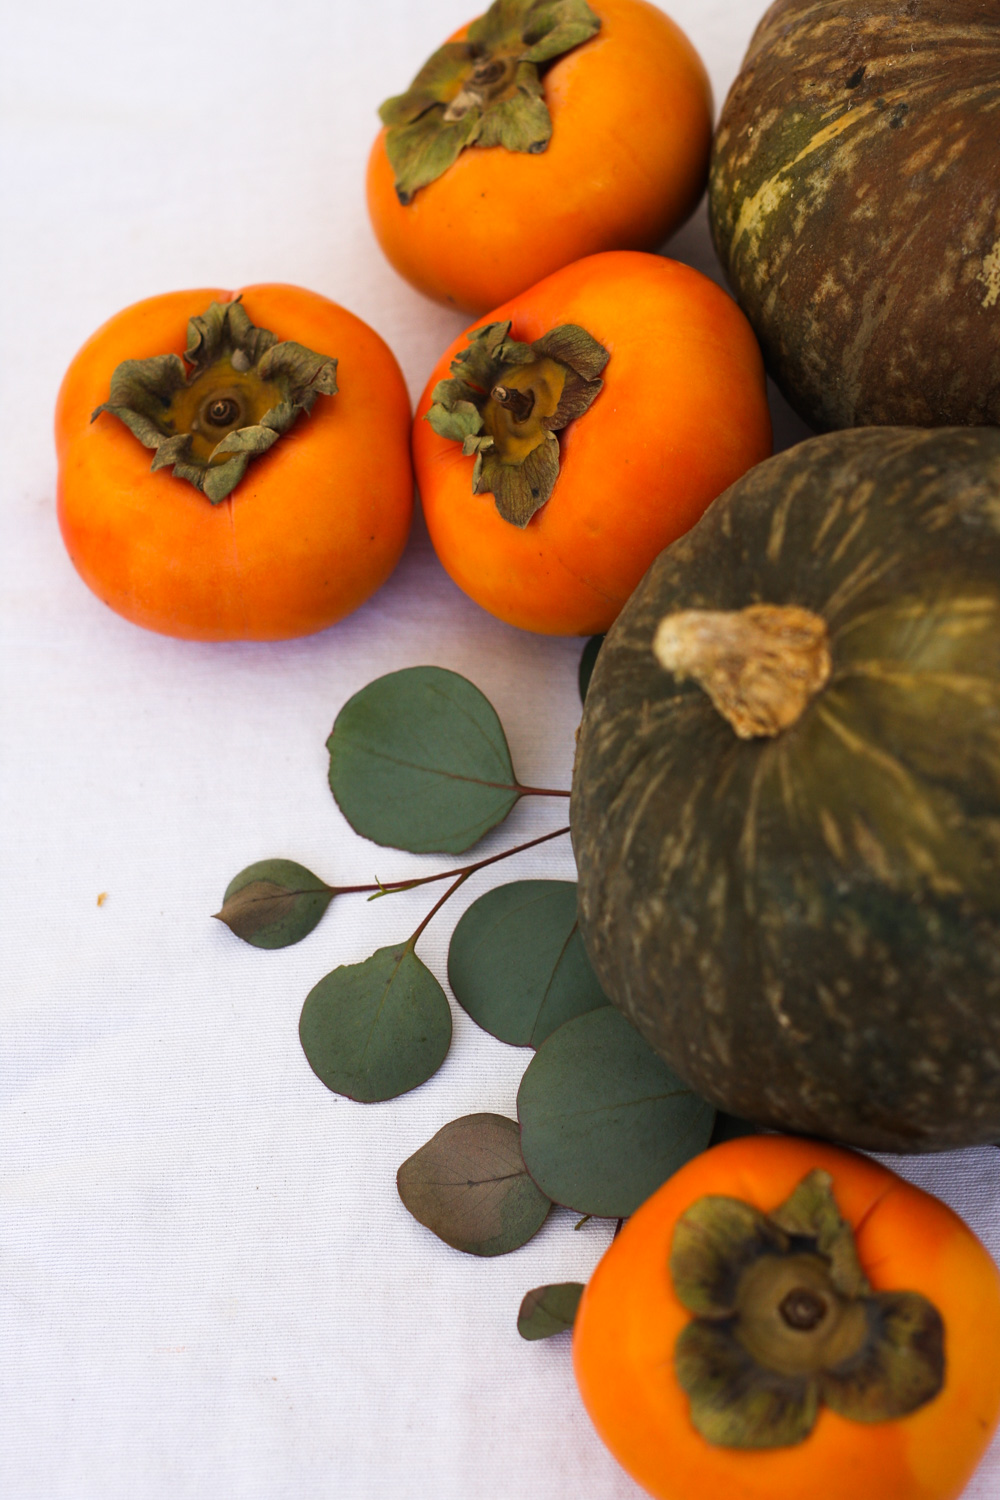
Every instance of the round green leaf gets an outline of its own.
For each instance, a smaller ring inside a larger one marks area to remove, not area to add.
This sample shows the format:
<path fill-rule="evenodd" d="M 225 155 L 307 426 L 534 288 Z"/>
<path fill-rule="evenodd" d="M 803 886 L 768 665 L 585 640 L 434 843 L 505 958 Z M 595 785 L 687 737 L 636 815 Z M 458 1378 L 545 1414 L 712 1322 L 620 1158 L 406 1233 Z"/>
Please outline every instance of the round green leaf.
<path fill-rule="evenodd" d="M 300 1021 L 299 1038 L 310 1065 L 328 1089 L 366 1103 L 395 1097 L 427 1081 L 443 1062 L 450 1044 L 452 1027 L 450 1007 L 441 987 L 407 943 L 381 949 L 362 963 L 339 967 L 321 979 L 306 998 Z"/>
<path fill-rule="evenodd" d="M 572 1329 L 584 1287 L 582 1283 L 570 1282 L 543 1286 L 529 1291 L 523 1299 L 518 1313 L 517 1324 L 518 1331 L 522 1338 L 531 1341 L 547 1338 L 561 1332 Z"/>
<path fill-rule="evenodd" d="M 323 917 L 335 891 L 299 863 L 282 859 L 272 859 L 254 863 L 242 870 L 227 886 L 222 909 L 214 915 L 244 941 L 261 949 L 274 949 L 297 943 L 311 932 Z"/>
<path fill-rule="evenodd" d="M 581 1213 L 621 1218 L 630 1214 L 681 1165 L 707 1147 L 714 1120 L 714 1108 L 690 1090 L 654 1052 L 616 1009 L 606 1006 L 565 1023 L 542 1044 L 524 1074 L 517 1099 L 525 1163 L 538 1185 L 552 1199 Z"/>
<path fill-rule="evenodd" d="M 399 1195 L 410 1213 L 445 1242 L 459 1250 L 481 1256 L 503 1255 L 522 1246 L 542 1227 L 552 1204 L 528 1175 L 521 1154 L 518 1124 L 496 1114 L 478 1113 L 450 1122 L 401 1165 L 396 1177 Z"/>
<path fill-rule="evenodd" d="M 457 925 L 449 949 L 448 978 L 458 1002 L 482 1028 L 506 1043 L 538 1047 L 553 1030 L 572 1018 L 608 1003 L 587 957 L 578 929 L 575 881 L 529 880 L 506 884 L 490 890 L 467 909 Z"/>
<path fill-rule="evenodd" d="M 590 681 L 598 655 L 604 640 L 604 635 L 595 635 L 588 640 L 581 655 L 578 671 L 578 685 L 581 702 L 585 702 Z"/>
<path fill-rule="evenodd" d="M 377 843 L 415 852 L 462 853 L 506 817 L 521 794 L 500 720 L 484 695 L 462 676 L 442 668 L 429 666 L 406 669 L 381 677 L 354 695 L 340 711 L 328 740 L 330 788 L 342 812 L 355 831 Z"/>

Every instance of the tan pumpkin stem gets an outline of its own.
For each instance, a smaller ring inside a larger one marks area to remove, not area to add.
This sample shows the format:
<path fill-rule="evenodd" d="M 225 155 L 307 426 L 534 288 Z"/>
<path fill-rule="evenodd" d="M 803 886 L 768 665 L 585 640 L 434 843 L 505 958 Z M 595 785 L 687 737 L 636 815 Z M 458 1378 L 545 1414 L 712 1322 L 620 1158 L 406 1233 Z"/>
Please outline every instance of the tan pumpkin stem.
<path fill-rule="evenodd" d="M 740 738 L 777 735 L 797 721 L 810 700 L 828 681 L 831 670 L 827 625 L 821 617 L 802 607 L 759 604 L 736 611 L 685 610 L 664 617 L 657 629 L 652 648 L 660 664 L 682 681 L 693 677 Z"/>

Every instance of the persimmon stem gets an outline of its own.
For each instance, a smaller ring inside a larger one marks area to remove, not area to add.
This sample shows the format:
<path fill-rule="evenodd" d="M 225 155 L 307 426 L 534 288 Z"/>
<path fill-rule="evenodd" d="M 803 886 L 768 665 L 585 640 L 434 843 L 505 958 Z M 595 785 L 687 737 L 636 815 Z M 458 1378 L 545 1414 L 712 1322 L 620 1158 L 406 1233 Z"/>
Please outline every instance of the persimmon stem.
<path fill-rule="evenodd" d="M 490 393 L 492 400 L 510 413 L 514 420 L 520 423 L 526 421 L 533 411 L 535 403 L 535 394 L 532 390 L 525 391 L 497 384 L 492 389 Z"/>

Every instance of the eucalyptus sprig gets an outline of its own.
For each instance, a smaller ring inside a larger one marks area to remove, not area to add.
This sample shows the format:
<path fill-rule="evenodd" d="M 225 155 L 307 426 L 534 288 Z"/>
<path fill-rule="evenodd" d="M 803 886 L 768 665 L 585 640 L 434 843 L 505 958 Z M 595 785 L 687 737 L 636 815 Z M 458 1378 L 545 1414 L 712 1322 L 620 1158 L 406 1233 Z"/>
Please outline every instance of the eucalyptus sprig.
<path fill-rule="evenodd" d="M 452 933 L 447 973 L 455 998 L 477 1024 L 505 1043 L 536 1049 L 517 1093 L 518 1120 L 480 1112 L 451 1121 L 401 1165 L 396 1181 L 402 1202 L 421 1223 L 454 1248 L 484 1257 L 513 1251 L 539 1231 L 554 1203 L 619 1222 L 680 1165 L 716 1139 L 753 1128 L 721 1116 L 683 1084 L 607 1000 L 589 962 L 578 927 L 574 881 L 518 880 L 489 890 L 468 907 Z M 444 989 L 415 952 L 427 925 L 468 880 L 488 867 L 567 834 L 566 826 L 465 864 L 414 877 L 333 886 L 296 862 L 275 858 L 250 865 L 231 880 L 218 918 L 249 945 L 267 949 L 289 946 L 313 932 L 335 897 L 360 893 L 373 900 L 444 881 L 448 887 L 408 936 L 361 961 L 335 968 L 315 985 L 304 1002 L 298 1031 L 311 1069 L 330 1090 L 363 1102 L 385 1101 L 422 1084 L 441 1066 L 450 1046 L 453 1017 Z M 416 852 L 466 850 L 501 822 L 523 796 L 569 796 L 565 791 L 527 786 L 517 779 L 503 727 L 492 705 L 474 685 L 454 672 L 426 666 L 390 673 L 359 691 L 341 708 L 328 741 L 330 790 L 353 829 L 376 843 Z M 522 1308 L 518 1326 L 525 1339 L 542 1338 L 571 1326 L 580 1287 L 567 1283 L 530 1292 Z M 582 699 L 600 643 L 595 639 L 586 650 L 578 683 Z"/>
<path fill-rule="evenodd" d="M 221 910 L 213 915 L 244 941 L 259 948 L 271 949 L 294 945 L 316 928 L 335 896 L 366 893 L 371 900 L 460 876 L 464 878 L 502 860 L 570 832 L 568 825 L 460 868 L 444 870 L 425 876 L 338 886 L 328 884 L 298 863 L 280 858 L 256 862 L 235 876 L 226 890 Z"/>

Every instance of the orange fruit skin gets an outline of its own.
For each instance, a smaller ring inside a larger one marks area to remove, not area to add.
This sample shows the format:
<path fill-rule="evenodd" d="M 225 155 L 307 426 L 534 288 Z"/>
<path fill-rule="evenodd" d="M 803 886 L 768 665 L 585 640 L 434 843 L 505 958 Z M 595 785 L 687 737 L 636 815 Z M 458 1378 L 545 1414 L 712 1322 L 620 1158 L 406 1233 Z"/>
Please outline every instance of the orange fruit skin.
<path fill-rule="evenodd" d="M 602 28 L 591 40 L 555 61 L 544 75 L 544 92 L 554 128 L 546 150 L 537 155 L 494 148 L 467 148 L 441 177 L 417 192 L 408 207 L 399 203 L 381 131 L 369 158 L 367 185 L 369 213 L 379 243 L 394 269 L 425 295 L 475 314 L 506 300 L 569 262 L 601 251 L 618 248 L 653 249 L 693 212 L 706 183 L 712 126 L 712 97 L 704 65 L 683 32 L 657 7 L 642 0 L 592 0 Z M 465 26 L 448 40 L 464 38 Z"/>
<path fill-rule="evenodd" d="M 112 317 L 82 347 L 65 375 L 56 408 L 56 444 L 59 461 L 58 516 L 65 545 L 82 579 L 105 603 L 132 622 L 163 634 L 198 640 L 272 640 L 304 635 L 323 629 L 360 606 L 390 575 L 406 543 L 412 514 L 413 486 L 409 448 L 410 402 L 399 367 L 384 341 L 355 315 L 318 294 L 288 284 L 262 284 L 245 288 L 241 299 L 253 323 L 338 360 L 338 394 L 321 398 L 268 453 L 254 460 L 231 495 L 217 505 L 167 469 L 151 472 L 152 455 L 113 414 L 103 413 L 91 424 L 92 411 L 108 398 L 112 372 L 121 361 L 185 350 L 188 318 L 236 294 L 215 288 L 181 291 L 145 299 Z"/>
<path fill-rule="evenodd" d="M 451 361 L 468 343 L 464 333 L 441 355 L 418 405 L 413 438 L 415 469 L 428 529 L 442 564 L 459 587 L 497 618 L 529 630 L 550 634 L 591 634 L 605 632 L 656 555 L 695 523 L 716 495 L 771 452 L 771 428 L 762 358 L 751 328 L 734 301 L 711 280 L 685 265 L 643 252 L 619 251 L 597 255 L 569 265 L 473 324 L 511 319 L 513 337 L 530 343 L 559 324 L 580 324 L 610 351 L 602 389 L 590 409 L 560 433 L 560 472 L 550 498 L 523 530 L 499 517 L 492 494 L 472 495 L 473 457 L 462 456 L 461 445 L 438 436 L 425 419 L 436 382 L 449 374 Z"/>
<path fill-rule="evenodd" d="M 910 1500 L 955 1500 L 991 1439 L 1000 1411 L 1000 1277 L 989 1253 L 948 1207 L 870 1159 L 836 1148 L 788 1137 L 752 1137 L 720 1145 L 689 1162 L 634 1214 L 601 1260 L 583 1296 L 574 1329 L 574 1367 L 582 1398 L 598 1432 L 618 1461 L 657 1500 Z M 674 1377 L 673 1345 L 690 1316 L 674 1294 L 668 1266 L 674 1225 L 695 1200 L 709 1193 L 736 1196 L 767 1212 L 777 1207 L 809 1171 L 818 1167 L 831 1172 L 840 1213 L 853 1224 L 861 1263 L 876 1290 L 913 1290 L 933 1301 L 945 1321 L 946 1384 L 936 1398 L 904 1419 L 868 1424 L 849 1421 L 822 1407 L 812 1435 L 796 1446 L 754 1451 L 712 1447 L 690 1424 L 687 1397 Z"/>

